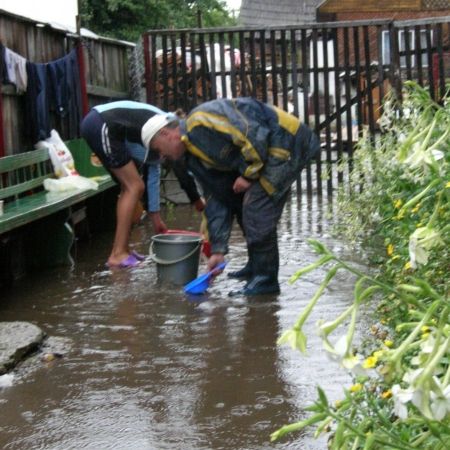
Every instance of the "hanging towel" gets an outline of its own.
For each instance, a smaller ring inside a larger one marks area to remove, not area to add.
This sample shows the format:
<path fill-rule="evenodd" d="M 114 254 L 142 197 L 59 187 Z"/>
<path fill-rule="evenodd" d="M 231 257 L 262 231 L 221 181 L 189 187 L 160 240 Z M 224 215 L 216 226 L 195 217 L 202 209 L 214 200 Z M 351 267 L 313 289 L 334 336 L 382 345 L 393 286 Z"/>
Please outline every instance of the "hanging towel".
<path fill-rule="evenodd" d="M 47 71 L 46 64 L 39 64 L 27 62 L 26 66 L 28 78 L 28 87 L 25 93 L 26 114 L 26 118 L 28 126 L 26 127 L 33 142 L 46 139 L 50 134 L 51 127 L 49 113 L 50 108 L 49 105 L 48 88 Z"/>
<path fill-rule="evenodd" d="M 31 139 L 35 142 L 46 139 L 50 134 L 51 127 L 50 118 L 50 111 L 55 111 L 58 116 L 68 118 L 69 135 L 77 135 L 82 116 L 81 95 L 78 60 L 76 50 L 72 50 L 69 54 L 57 60 L 44 64 L 27 63 L 28 88 L 25 94 L 27 118 L 29 122 L 29 130 Z"/>
<path fill-rule="evenodd" d="M 19 55 L 6 47 L 4 48 L 5 56 L 5 63 L 9 82 L 15 85 L 17 92 L 22 93 L 27 90 L 27 73 L 26 66 L 27 60 L 23 57 Z"/>
<path fill-rule="evenodd" d="M 72 131 L 76 134 L 82 117 L 81 96 L 78 61 L 76 49 L 72 51 L 62 58 L 48 63 L 47 65 L 49 88 L 49 96 L 50 106 L 62 117 L 69 116 L 69 125 Z"/>

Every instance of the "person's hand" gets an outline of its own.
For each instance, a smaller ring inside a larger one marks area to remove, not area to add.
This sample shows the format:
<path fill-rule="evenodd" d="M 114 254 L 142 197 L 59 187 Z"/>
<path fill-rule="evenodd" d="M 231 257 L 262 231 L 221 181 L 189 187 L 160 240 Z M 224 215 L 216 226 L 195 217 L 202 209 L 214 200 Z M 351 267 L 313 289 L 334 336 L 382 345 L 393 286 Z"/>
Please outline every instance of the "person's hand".
<path fill-rule="evenodd" d="M 224 255 L 220 253 L 216 253 L 212 254 L 208 261 L 207 268 L 208 272 L 214 269 L 217 265 L 223 262 L 224 262 Z M 222 270 L 216 270 L 218 271 L 213 273 L 213 276 L 215 276 L 222 272 Z"/>
<path fill-rule="evenodd" d="M 251 185 L 250 181 L 241 176 L 239 176 L 235 181 L 233 185 L 233 191 L 236 193 L 240 193 L 245 192 L 249 189 Z"/>
<path fill-rule="evenodd" d="M 204 210 L 205 206 L 205 202 L 203 198 L 200 198 L 193 203 L 193 204 L 195 208 L 198 212 L 202 212 Z"/>
<path fill-rule="evenodd" d="M 149 215 L 152 222 L 153 228 L 155 233 L 158 234 L 164 234 L 168 229 L 166 225 L 161 218 L 161 217 L 159 212 L 150 212 Z"/>

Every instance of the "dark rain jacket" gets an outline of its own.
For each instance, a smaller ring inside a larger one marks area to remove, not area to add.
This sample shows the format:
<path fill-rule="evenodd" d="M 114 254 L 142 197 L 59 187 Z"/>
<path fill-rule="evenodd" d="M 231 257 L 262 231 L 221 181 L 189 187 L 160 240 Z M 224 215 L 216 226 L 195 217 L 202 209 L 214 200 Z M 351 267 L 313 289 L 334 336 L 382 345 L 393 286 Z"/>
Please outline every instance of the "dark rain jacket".
<path fill-rule="evenodd" d="M 236 177 L 240 175 L 250 180 L 258 181 L 273 201 L 277 202 L 284 197 L 300 171 L 320 151 L 320 144 L 316 135 L 296 117 L 278 108 L 250 98 L 220 99 L 207 102 L 194 109 L 181 124 L 182 138 L 188 152 L 188 167 L 212 196 L 221 199 L 224 209 L 229 205 L 229 197 L 233 195 L 232 184 Z M 214 230 L 210 225 L 217 222 L 212 211 L 208 216 L 208 224 L 211 241 L 214 242 Z M 217 215 L 221 215 L 222 211 L 217 211 Z"/>

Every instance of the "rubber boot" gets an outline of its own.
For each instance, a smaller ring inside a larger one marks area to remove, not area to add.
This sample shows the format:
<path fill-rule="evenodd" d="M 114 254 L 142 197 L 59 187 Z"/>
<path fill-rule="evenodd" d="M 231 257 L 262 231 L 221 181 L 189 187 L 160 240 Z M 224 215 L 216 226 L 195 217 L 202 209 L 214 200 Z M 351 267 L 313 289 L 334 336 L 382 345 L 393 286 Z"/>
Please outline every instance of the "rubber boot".
<path fill-rule="evenodd" d="M 229 296 L 243 295 L 248 296 L 270 294 L 275 294 L 280 292 L 278 280 L 279 259 L 277 242 L 271 241 L 265 245 L 257 246 L 260 248 L 253 247 L 252 252 L 251 265 L 252 275 L 245 286 L 242 289 L 230 292 Z"/>
<path fill-rule="evenodd" d="M 247 262 L 244 267 L 236 271 L 230 272 L 226 275 L 230 278 L 241 279 L 250 279 L 252 274 L 251 264 L 252 254 L 251 256 L 251 251 L 252 250 L 248 249 L 248 258 Z"/>

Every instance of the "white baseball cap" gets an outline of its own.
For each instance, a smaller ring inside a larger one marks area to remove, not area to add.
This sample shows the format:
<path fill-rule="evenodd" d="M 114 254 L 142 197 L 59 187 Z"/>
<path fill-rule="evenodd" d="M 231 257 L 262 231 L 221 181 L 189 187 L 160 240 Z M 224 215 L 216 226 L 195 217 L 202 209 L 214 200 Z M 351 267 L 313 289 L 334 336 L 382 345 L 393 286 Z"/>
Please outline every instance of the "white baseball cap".
<path fill-rule="evenodd" d="M 141 132 L 141 137 L 143 144 L 147 151 L 150 149 L 150 145 L 151 141 L 156 134 L 160 130 L 175 119 L 175 115 L 168 113 L 170 114 L 156 114 L 147 121 L 143 126 Z"/>

